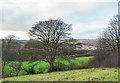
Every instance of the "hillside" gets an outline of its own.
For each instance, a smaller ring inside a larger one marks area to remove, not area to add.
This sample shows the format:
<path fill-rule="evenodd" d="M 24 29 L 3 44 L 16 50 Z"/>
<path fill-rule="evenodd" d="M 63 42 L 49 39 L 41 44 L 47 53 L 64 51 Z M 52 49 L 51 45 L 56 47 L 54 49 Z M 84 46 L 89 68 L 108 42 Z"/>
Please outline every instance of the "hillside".
<path fill-rule="evenodd" d="M 11 77 L 2 79 L 4 81 L 118 81 L 118 69 L 112 68 L 106 68 L 102 69 L 98 68 L 93 68 L 89 69 L 85 69 L 77 70 L 65 71 L 57 72 L 47 73 L 41 74 L 27 75 L 15 77 Z"/>
<path fill-rule="evenodd" d="M 98 39 L 74 39 L 73 41 L 72 39 L 70 43 L 76 45 L 76 48 L 74 49 L 79 50 L 96 50 L 97 48 L 98 43 Z"/>
<path fill-rule="evenodd" d="M 77 39 L 79 43 L 80 42 L 84 44 L 95 46 L 97 46 L 98 39 Z"/>
<path fill-rule="evenodd" d="M 80 43 L 82 44 L 82 48 L 80 45 L 76 45 L 76 48 L 74 49 L 79 50 L 96 50 L 97 49 L 97 45 L 98 41 L 97 39 L 74 39 L 77 41 L 73 43 L 75 44 Z M 24 46 L 24 44 L 25 44 L 29 41 L 27 40 L 17 40 L 22 44 L 20 45 Z"/>

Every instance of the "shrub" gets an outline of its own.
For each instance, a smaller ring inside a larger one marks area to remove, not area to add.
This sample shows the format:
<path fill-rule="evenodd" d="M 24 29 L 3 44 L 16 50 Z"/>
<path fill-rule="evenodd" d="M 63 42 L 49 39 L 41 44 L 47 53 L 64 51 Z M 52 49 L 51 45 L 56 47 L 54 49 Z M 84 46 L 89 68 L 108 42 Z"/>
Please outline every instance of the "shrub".
<path fill-rule="evenodd" d="M 78 65 L 74 62 L 70 61 L 69 64 L 70 62 L 69 69 L 69 70 L 78 68 L 80 66 Z"/>
<path fill-rule="evenodd" d="M 4 77 L 5 77 L 18 76 L 21 71 L 21 67 L 22 63 L 20 62 L 10 62 L 10 63 L 6 65 L 5 70 Z"/>
<path fill-rule="evenodd" d="M 38 63 L 34 68 L 35 73 L 44 73 L 48 72 L 50 66 L 49 63 L 42 61 L 38 62 Z"/>
<path fill-rule="evenodd" d="M 60 62 L 62 61 L 58 61 L 54 63 L 54 70 L 57 71 L 61 71 L 69 69 L 69 65 L 65 65 L 67 64 Z"/>
<path fill-rule="evenodd" d="M 29 62 L 26 66 L 22 66 L 21 70 L 25 70 L 24 71 L 28 73 L 26 74 L 35 74 L 36 73 L 34 69 L 34 67 L 39 63 L 33 63 Z"/>

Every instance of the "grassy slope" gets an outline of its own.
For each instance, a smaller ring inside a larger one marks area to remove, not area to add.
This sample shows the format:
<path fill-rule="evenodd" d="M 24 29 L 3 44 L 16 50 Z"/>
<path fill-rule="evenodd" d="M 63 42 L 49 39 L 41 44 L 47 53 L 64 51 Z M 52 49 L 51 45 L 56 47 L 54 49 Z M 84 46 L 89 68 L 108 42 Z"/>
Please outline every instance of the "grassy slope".
<path fill-rule="evenodd" d="M 67 71 L 55 72 L 49 73 L 39 74 L 29 75 L 15 77 L 5 78 L 4 77 L 3 81 L 104 81 L 102 80 L 107 81 L 118 81 L 118 69 L 112 68 L 106 68 L 102 69 L 98 68 L 91 68 L 93 69 L 87 69 L 75 70 Z"/>

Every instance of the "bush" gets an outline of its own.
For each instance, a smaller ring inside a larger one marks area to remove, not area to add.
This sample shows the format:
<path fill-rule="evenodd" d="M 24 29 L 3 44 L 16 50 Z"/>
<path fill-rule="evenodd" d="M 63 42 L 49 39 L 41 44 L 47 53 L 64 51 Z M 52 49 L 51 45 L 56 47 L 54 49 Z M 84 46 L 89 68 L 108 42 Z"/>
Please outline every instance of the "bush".
<path fill-rule="evenodd" d="M 54 63 L 54 70 L 57 71 L 61 71 L 69 69 L 69 66 L 64 63 L 63 63 L 59 61 L 58 61 Z"/>
<path fill-rule="evenodd" d="M 4 77 L 8 77 L 20 75 L 31 74 L 36 74 L 50 72 L 48 71 L 50 66 L 48 62 L 40 61 L 29 62 L 27 61 L 21 63 L 23 64 L 20 64 L 20 62 L 11 61 L 6 63 Z M 68 59 L 59 59 L 55 60 L 54 65 L 54 71 L 59 71 L 70 70 L 75 69 L 84 68 L 89 65 L 85 65 L 87 64 L 89 59 L 94 58 L 92 57 L 81 57 L 83 58 Z M 18 71 L 16 74 L 16 70 Z"/>
<path fill-rule="evenodd" d="M 31 62 L 27 63 L 27 65 L 23 66 L 22 66 L 21 70 L 25 70 L 23 71 L 27 72 L 27 74 L 36 74 L 35 69 L 34 71 L 34 67 L 39 63 L 34 63 Z"/>
<path fill-rule="evenodd" d="M 48 72 L 50 66 L 49 63 L 43 61 L 39 61 L 38 63 L 34 68 L 35 73 L 38 73 L 36 74 L 40 73 L 44 73 Z"/>
<path fill-rule="evenodd" d="M 100 53 L 95 55 L 95 58 L 91 59 L 89 63 L 90 66 L 93 67 L 103 67 L 101 68 L 106 67 L 118 67 L 118 56 L 116 54 L 108 52 L 110 53 L 106 54 L 107 53 L 100 54 L 103 52 Z"/>
<path fill-rule="evenodd" d="M 76 52 L 74 52 L 78 55 L 85 55 L 90 51 L 86 50 L 76 50 Z"/>
<path fill-rule="evenodd" d="M 78 66 L 75 62 L 70 61 L 69 64 L 70 62 L 69 69 L 70 70 L 74 69 L 79 68 L 79 64 Z"/>
<path fill-rule="evenodd" d="M 8 77 L 17 76 L 20 74 L 20 75 L 25 73 L 25 72 L 21 70 L 21 67 L 22 63 L 20 62 L 13 62 L 15 61 L 9 63 L 5 66 L 5 70 L 4 77 Z"/>

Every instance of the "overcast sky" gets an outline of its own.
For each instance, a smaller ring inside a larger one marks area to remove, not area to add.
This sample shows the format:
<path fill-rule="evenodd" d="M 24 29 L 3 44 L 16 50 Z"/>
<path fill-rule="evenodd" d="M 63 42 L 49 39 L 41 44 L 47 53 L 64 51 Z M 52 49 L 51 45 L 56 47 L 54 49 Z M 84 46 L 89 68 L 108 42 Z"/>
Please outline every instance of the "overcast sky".
<path fill-rule="evenodd" d="M 99 33 L 103 31 L 108 25 L 109 21 L 112 17 L 118 13 L 118 1 L 120 0 L 0 0 L 0 23 L 0 38 L 2 38 L 10 34 L 16 35 L 18 37 L 23 40 L 29 39 L 28 32 L 38 21 L 42 21 L 47 20 L 51 18 L 56 19 L 62 19 L 65 23 L 70 24 L 72 24 L 72 37 L 78 39 L 93 39 L 97 38 Z"/>

